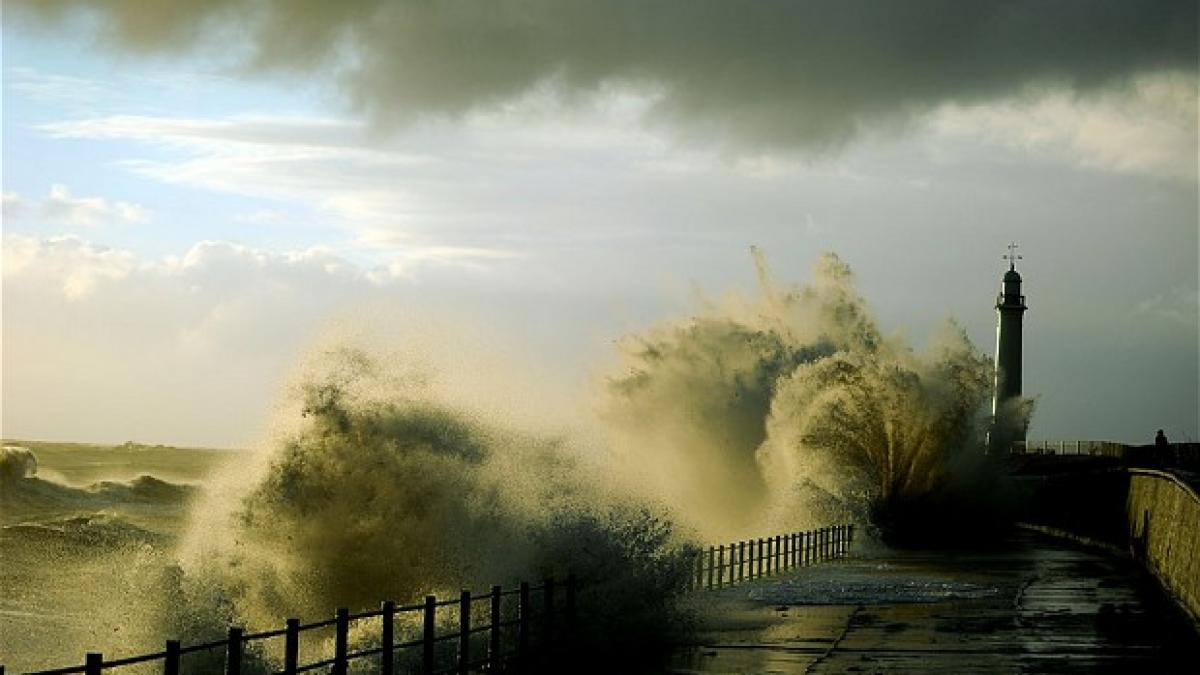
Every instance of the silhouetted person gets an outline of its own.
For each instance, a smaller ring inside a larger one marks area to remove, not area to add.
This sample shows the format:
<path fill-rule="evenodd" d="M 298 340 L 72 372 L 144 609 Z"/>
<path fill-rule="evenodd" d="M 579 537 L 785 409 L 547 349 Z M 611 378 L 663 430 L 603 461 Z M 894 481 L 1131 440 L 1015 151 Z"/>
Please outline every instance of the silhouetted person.
<path fill-rule="evenodd" d="M 1162 429 L 1158 429 L 1155 439 L 1155 452 L 1156 458 L 1159 463 L 1166 463 L 1170 457 L 1170 444 Z"/>

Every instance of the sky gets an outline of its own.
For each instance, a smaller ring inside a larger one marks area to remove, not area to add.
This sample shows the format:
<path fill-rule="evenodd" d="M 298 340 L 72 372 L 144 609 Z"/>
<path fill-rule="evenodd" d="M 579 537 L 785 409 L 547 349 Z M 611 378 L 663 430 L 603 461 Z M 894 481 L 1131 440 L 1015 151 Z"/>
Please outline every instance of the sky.
<path fill-rule="evenodd" d="M 497 350 L 568 389 L 592 386 L 612 358 L 614 340 L 756 283 L 749 247 L 761 247 L 779 279 L 803 281 L 823 251 L 845 259 L 883 327 L 921 346 L 951 317 L 989 354 L 995 346 L 995 302 L 1008 243 L 1018 242 L 1029 310 L 1025 316 L 1025 392 L 1038 400 L 1029 438 L 1150 441 L 1159 427 L 1175 440 L 1200 440 L 1197 8 L 1195 2 L 879 2 L 499 0 L 495 2 L 17 0 L 3 6 L 3 437 L 235 447 L 255 441 L 300 356 L 325 334 L 376 322 L 405 326 L 453 326 L 474 349 Z"/>

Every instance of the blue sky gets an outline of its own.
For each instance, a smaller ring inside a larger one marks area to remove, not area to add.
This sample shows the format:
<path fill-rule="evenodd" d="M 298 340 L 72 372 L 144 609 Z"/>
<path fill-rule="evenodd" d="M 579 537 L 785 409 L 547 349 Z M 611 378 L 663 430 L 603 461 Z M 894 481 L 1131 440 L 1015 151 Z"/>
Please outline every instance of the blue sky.
<path fill-rule="evenodd" d="M 180 187 L 161 181 L 147 181 L 129 168 L 129 162 L 160 162 L 178 153 L 154 143 L 120 138 L 57 138 L 43 127 L 68 120 L 132 114 L 165 119 L 207 119 L 230 117 L 268 108 L 276 114 L 313 117 L 327 113 L 314 91 L 268 83 L 243 84 L 218 63 L 194 62 L 183 71 L 172 61 L 100 57 L 77 33 L 29 33 L 9 22 L 4 23 L 4 134 L 5 190 L 32 197 L 47 195 L 54 184 L 66 185 L 74 195 L 103 195 L 106 200 L 142 204 L 152 215 L 153 228 L 112 228 L 105 243 L 156 257 L 180 252 L 202 238 L 239 240 L 251 245 L 292 246 L 304 244 L 304 233 L 292 232 L 285 235 L 240 223 L 239 216 L 269 210 L 300 219 L 308 214 L 285 201 L 226 194 L 215 200 L 210 192 Z M 58 234 L 55 223 L 37 220 L 8 227 L 47 235 Z M 320 234 L 308 237 L 309 246 L 320 241 Z"/>
<path fill-rule="evenodd" d="M 779 84 L 756 79 L 793 46 L 763 28 L 762 52 L 730 42 L 753 68 L 727 81 L 687 72 L 663 54 L 676 50 L 704 67 L 731 62 L 728 54 L 701 54 L 686 35 L 643 50 L 632 36 L 625 56 L 596 43 L 542 38 L 576 19 L 549 11 L 523 59 L 491 67 L 485 19 L 466 19 L 481 41 L 449 53 L 437 34 L 451 18 L 408 17 L 408 41 L 387 41 L 356 17 L 322 17 L 360 40 L 347 44 L 315 32 L 310 56 L 270 24 L 230 23 L 203 4 L 181 3 L 179 21 L 155 27 L 73 9 L 48 21 L 6 10 L 3 26 L 4 356 L 4 436 L 236 445 L 256 438 L 298 357 L 329 328 L 381 317 L 450 325 L 543 357 L 561 390 L 587 389 L 610 358 L 613 339 L 697 307 L 697 288 L 710 297 L 754 286 L 748 247 L 761 246 L 781 279 L 802 280 L 820 253 L 832 249 L 848 261 L 883 325 L 921 344 L 951 315 L 989 353 L 994 339 L 993 301 L 1009 240 L 1021 242 L 1028 295 L 1026 388 L 1040 397 L 1032 437 L 1144 439 L 1160 426 L 1174 436 L 1198 437 L 1196 73 L 1141 45 L 1126 46 L 1129 71 L 1094 74 L 1085 43 L 1077 63 L 1051 63 L 1045 77 L 1035 59 L 980 56 L 992 80 L 929 80 L 902 68 L 891 74 L 807 71 Z M 925 99 L 901 98 L 886 79 L 916 77 Z M 391 3 L 369 3 L 380 26 L 390 20 Z M 862 56 L 865 63 L 891 63 L 887 54 Z"/>

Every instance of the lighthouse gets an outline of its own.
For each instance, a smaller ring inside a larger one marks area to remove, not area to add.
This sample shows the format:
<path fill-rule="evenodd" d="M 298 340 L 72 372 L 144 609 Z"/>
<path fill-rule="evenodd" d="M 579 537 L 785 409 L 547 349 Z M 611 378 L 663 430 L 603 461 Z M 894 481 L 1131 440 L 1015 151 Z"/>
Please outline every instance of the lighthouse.
<path fill-rule="evenodd" d="M 1001 291 L 997 298 L 995 307 L 998 313 L 997 336 L 995 355 L 995 381 L 992 412 L 992 427 L 989 444 L 992 452 L 1007 452 L 1014 441 L 1025 441 L 1026 421 L 1021 404 L 1022 382 L 1022 319 L 1027 307 L 1021 291 L 1022 278 L 1015 268 L 1015 262 L 1022 257 L 1016 254 L 1017 244 L 1008 245 L 1009 253 L 1002 258 L 1009 262 L 1009 269 L 1003 276 Z"/>

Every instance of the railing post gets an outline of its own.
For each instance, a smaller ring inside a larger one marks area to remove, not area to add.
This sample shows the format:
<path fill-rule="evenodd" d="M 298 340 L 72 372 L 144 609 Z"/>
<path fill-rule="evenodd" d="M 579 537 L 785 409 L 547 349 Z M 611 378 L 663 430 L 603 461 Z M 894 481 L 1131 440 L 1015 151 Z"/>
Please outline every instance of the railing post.
<path fill-rule="evenodd" d="M 470 655 L 471 597 L 470 590 L 462 590 L 460 594 L 459 609 L 459 633 L 458 656 L 458 675 L 469 675 Z"/>
<path fill-rule="evenodd" d="M 493 584 L 491 591 L 490 602 L 490 621 L 488 655 L 489 669 L 491 673 L 498 673 L 502 668 L 502 657 L 500 644 L 501 634 L 501 613 L 502 587 Z"/>
<path fill-rule="evenodd" d="M 390 600 L 382 602 L 381 611 L 381 640 L 380 671 L 381 675 L 392 675 L 394 671 L 394 624 L 395 602 Z"/>
<path fill-rule="evenodd" d="M 728 546 L 728 562 L 723 567 L 723 569 L 727 568 L 728 573 L 725 585 L 730 586 L 734 585 L 735 581 L 735 561 L 736 543 L 731 542 Z"/>
<path fill-rule="evenodd" d="M 719 546 L 717 556 L 717 572 L 716 587 L 721 589 L 724 585 L 724 574 L 725 552 L 725 545 L 723 544 Z"/>
<path fill-rule="evenodd" d="M 744 581 L 745 577 L 745 564 L 746 542 L 742 541 L 738 543 L 738 582 Z"/>
<path fill-rule="evenodd" d="M 755 573 L 755 565 L 756 555 L 755 540 L 751 539 L 746 541 L 747 549 L 747 578 L 752 580 L 756 578 Z"/>
<path fill-rule="evenodd" d="M 756 548 L 756 558 L 755 558 L 757 569 L 756 578 L 761 578 L 763 575 L 763 566 L 764 562 L 763 549 L 763 539 L 758 537 Z"/>
<path fill-rule="evenodd" d="M 87 652 L 85 658 L 85 675 L 101 675 L 103 667 L 103 658 L 101 653 Z"/>
<path fill-rule="evenodd" d="M 298 664 L 299 640 L 299 630 L 300 622 L 298 618 L 287 618 L 286 625 L 284 655 L 284 675 L 296 675 Z"/>
<path fill-rule="evenodd" d="M 225 671 L 226 675 L 240 675 L 241 671 L 241 667 L 243 644 L 242 640 L 243 630 L 241 627 L 236 627 L 232 626 L 228 629 L 226 659 L 226 667 Z"/>
<path fill-rule="evenodd" d="M 518 616 L 519 621 L 518 634 L 518 656 L 521 662 L 521 668 L 528 668 L 530 621 L 531 608 L 530 597 L 530 588 L 528 582 L 520 582 Z"/>
<path fill-rule="evenodd" d="M 348 662 L 347 658 L 348 648 L 349 613 L 347 608 L 338 608 L 335 613 L 335 630 L 334 663 L 331 671 L 337 675 L 346 675 L 348 668 Z"/>
<path fill-rule="evenodd" d="M 428 675 L 435 672 L 436 605 L 437 601 L 435 595 L 427 595 L 425 599 L 423 618 L 423 650 L 422 673 Z"/>
<path fill-rule="evenodd" d="M 780 535 L 775 536 L 776 546 L 776 571 L 777 573 L 783 569 L 784 546 L 784 538 Z"/>
<path fill-rule="evenodd" d="M 180 667 L 180 641 L 176 640 L 166 640 L 165 645 L 165 654 L 163 670 L 164 675 L 179 675 Z M 0 675 L 3 675 L 2 669 L 0 669 Z"/>
<path fill-rule="evenodd" d="M 710 589 L 714 588 L 715 563 L 715 548 L 710 546 L 707 552 L 707 581 L 706 588 Z"/>

